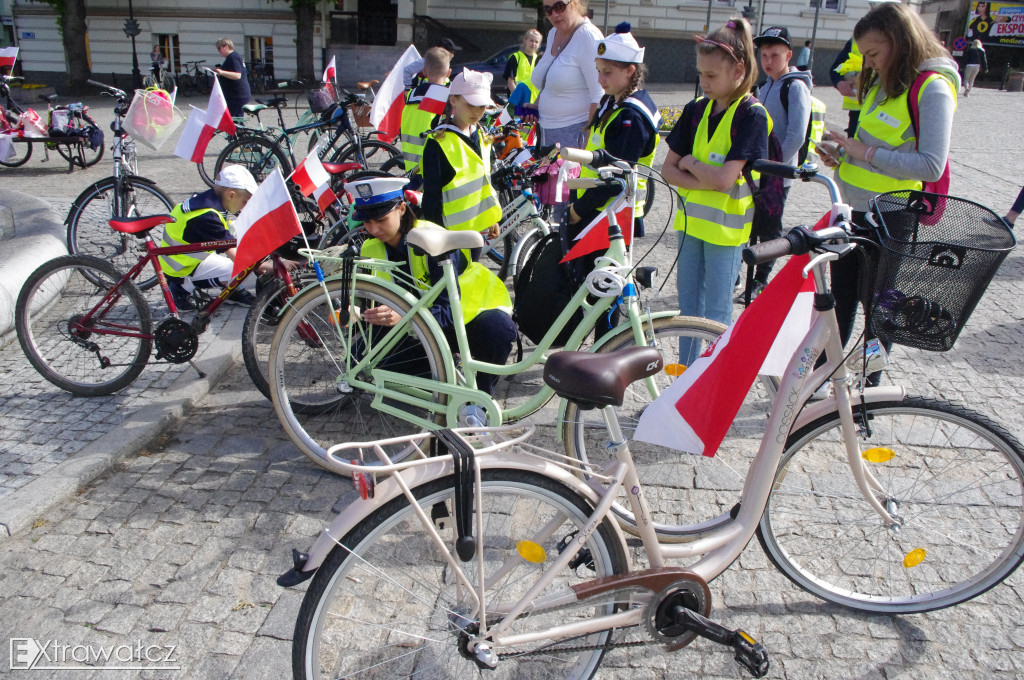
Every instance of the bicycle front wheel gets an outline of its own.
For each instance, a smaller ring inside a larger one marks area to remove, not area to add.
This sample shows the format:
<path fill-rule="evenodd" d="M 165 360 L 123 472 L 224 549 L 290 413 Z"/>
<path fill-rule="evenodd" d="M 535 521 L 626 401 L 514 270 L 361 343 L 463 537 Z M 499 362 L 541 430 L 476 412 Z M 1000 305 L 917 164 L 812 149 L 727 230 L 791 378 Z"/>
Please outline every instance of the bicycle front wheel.
<path fill-rule="evenodd" d="M 6 160 L 0 160 L 0 166 L 11 167 L 19 167 L 25 164 L 31 158 L 33 143 L 20 143 L 16 144 L 12 143 L 13 151 L 15 155 Z"/>
<path fill-rule="evenodd" d="M 276 168 L 279 168 L 286 178 L 291 172 L 291 167 L 284 153 L 273 143 L 263 138 L 251 135 L 237 138 L 228 144 L 217 158 L 215 169 L 216 177 L 225 165 L 238 164 L 248 169 L 258 184 Z"/>
<path fill-rule="evenodd" d="M 113 177 L 108 177 L 90 186 L 75 199 L 66 221 L 67 230 L 66 235 L 68 249 L 71 254 L 91 255 L 109 262 L 120 272 L 127 272 L 145 252 L 143 242 L 134 236 L 117 232 L 110 227 L 109 222 L 114 217 L 137 217 L 170 213 L 174 205 L 168 196 L 149 180 L 139 177 L 123 177 L 119 180 Z M 138 286 L 145 291 L 157 283 L 155 275 L 138 281 Z"/>
<path fill-rule="evenodd" d="M 651 508 L 656 530 L 664 540 L 688 540 L 699 536 L 707 529 L 700 523 L 715 520 L 725 522 L 730 510 L 739 502 L 746 471 L 758 450 L 774 393 L 774 378 L 762 377 L 754 382 L 725 439 L 714 456 L 695 456 L 633 439 L 629 445 L 639 475 L 650 497 L 666 499 Z M 707 319 L 680 316 L 653 320 L 653 331 L 648 327 L 646 341 L 662 353 L 665 369 L 653 379 L 659 395 L 686 369 L 687 363 L 680 358 L 680 345 L 694 345 L 697 357 L 726 330 L 724 325 Z M 562 431 L 567 454 L 599 470 L 612 460 L 607 446 L 608 434 L 599 410 L 582 410 L 571 401 L 567 406 Z M 624 435 L 631 440 L 643 410 L 656 398 L 645 381 L 637 381 L 627 388 L 623 404 L 617 412 Z M 624 492 L 612 510 L 628 531 L 635 531 L 635 520 Z M 627 330 L 608 341 L 599 351 L 609 352 L 636 345 L 632 332 Z M 671 502 L 671 499 L 686 498 L 686 503 Z"/>
<path fill-rule="evenodd" d="M 144 369 L 152 350 L 152 320 L 150 310 L 141 292 L 133 282 L 127 280 L 113 297 L 104 298 L 121 277 L 111 264 L 95 257 L 71 255 L 49 261 L 36 270 L 25 283 L 18 297 L 15 320 L 17 335 L 22 348 L 33 367 L 52 384 L 77 396 L 97 396 L 111 394 L 131 384 Z"/>
<path fill-rule="evenodd" d="M 347 370 L 378 346 L 389 329 L 362 322 L 358 315 L 359 310 L 385 305 L 405 317 L 409 314 L 409 304 L 388 289 L 373 282 L 357 281 L 349 285 L 349 309 L 353 310 L 347 326 L 338 326 L 336 313 L 342 308 L 345 288 L 342 280 L 328 280 L 326 296 L 322 287 L 311 288 L 293 299 L 288 310 L 280 320 L 272 343 L 270 364 L 271 392 L 276 412 L 286 432 L 300 450 L 318 464 L 323 464 L 329 446 L 348 441 L 370 441 L 420 432 L 424 429 L 409 420 L 414 418 L 432 422 L 430 410 L 404 403 L 392 395 L 402 393 L 444 406 L 446 395 L 390 383 L 387 388 L 396 392 L 379 401 L 380 409 L 373 404 L 380 386 L 364 389 L 353 388 L 343 379 Z M 409 331 L 357 376 L 364 382 L 373 383 L 371 372 L 376 369 L 443 382 L 448 379 L 441 352 L 448 350 L 443 338 L 436 339 L 422 317 L 416 316 L 408 327 Z M 388 451 L 396 461 L 409 453 L 403 449 Z"/>
<path fill-rule="evenodd" d="M 462 561 L 454 554 L 453 477 L 426 482 L 414 490 L 418 505 L 428 516 L 443 509 L 450 517 L 440 535 L 448 549 L 443 553 L 424 528 L 407 498 L 399 496 L 364 519 L 334 548 L 313 579 L 301 606 L 293 638 L 293 677 L 307 680 L 343 677 L 378 678 L 415 677 L 448 678 L 477 676 L 480 672 L 474 662 L 460 653 L 466 634 L 478 630 L 479 617 L 469 596 L 455 577 L 446 552 L 475 589 L 481 581 L 479 560 Z M 473 533 L 482 544 L 486 607 L 490 613 L 509 607 L 523 597 L 566 545 L 575 544 L 592 509 L 581 496 L 551 479 L 533 473 L 509 470 L 482 470 L 482 534 Z M 605 630 L 561 641 L 546 640 L 493 650 L 503 657 L 487 678 L 590 678 L 598 667 L 614 632 Z M 626 572 L 624 553 L 607 516 L 583 545 L 593 559 L 593 568 L 563 569 L 533 603 L 593 579 Z M 611 598 L 546 608 L 532 604 L 513 623 L 508 635 L 541 631 L 559 625 L 580 624 L 615 611 L 616 603 Z M 522 558 L 526 547 L 532 548 L 531 560 Z M 501 617 L 491 614 L 487 624 L 494 625 Z"/>
<path fill-rule="evenodd" d="M 256 388 L 267 398 L 271 398 L 268 371 L 271 344 L 282 313 L 290 297 L 286 284 L 282 279 L 274 278 L 263 287 L 248 311 L 244 322 L 242 340 L 242 354 L 246 369 Z M 292 276 L 297 288 L 301 289 L 304 285 L 297 277 L 298 272 L 293 272 Z"/>
<path fill-rule="evenodd" d="M 859 610 L 895 614 L 923 612 L 959 604 L 991 589 L 1016 569 L 1024 558 L 1024 449 L 1013 436 L 983 416 L 947 402 L 910 397 L 904 401 L 867 405 L 867 429 L 859 407 L 854 407 L 864 465 L 882 487 L 875 496 L 891 515 L 891 521 L 884 520 L 871 508 L 857 488 L 846 458 L 838 414 L 832 412 L 790 435 L 757 535 L 769 559 L 796 585 L 825 600 Z"/>

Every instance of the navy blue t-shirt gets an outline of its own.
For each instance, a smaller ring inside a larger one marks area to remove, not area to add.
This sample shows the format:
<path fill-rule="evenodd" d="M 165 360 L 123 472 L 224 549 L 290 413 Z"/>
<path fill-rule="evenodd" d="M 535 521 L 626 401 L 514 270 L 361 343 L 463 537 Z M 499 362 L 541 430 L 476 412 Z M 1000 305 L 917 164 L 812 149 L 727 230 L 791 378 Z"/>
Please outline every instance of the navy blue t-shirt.
<path fill-rule="evenodd" d="M 216 214 L 208 212 L 189 218 L 182 235 L 185 243 L 199 243 L 234 238 Z M 213 189 L 201 193 L 194 195 L 182 203 L 182 209 L 185 213 L 210 208 L 222 214 L 226 213 L 222 202 Z M 217 252 L 223 252 L 229 248 L 220 248 Z"/>
<path fill-rule="evenodd" d="M 221 77 L 220 82 L 224 95 L 227 100 L 243 100 L 248 101 L 251 97 L 251 93 L 244 61 L 238 53 L 234 51 L 228 54 L 220 68 L 226 71 L 230 71 L 243 74 L 239 81 Z"/>
<path fill-rule="evenodd" d="M 752 97 L 748 97 L 739 104 L 733 119 L 731 134 L 732 144 L 724 160 L 751 160 L 768 158 L 768 146 L 767 115 L 763 107 L 751 108 L 758 101 Z M 690 102 L 684 108 L 683 113 L 666 140 L 670 149 L 682 157 L 692 154 L 695 136 L 702 117 L 705 110 L 712 100 L 702 98 Z M 708 138 L 713 136 L 728 108 L 719 113 L 710 115 L 708 123 Z"/>

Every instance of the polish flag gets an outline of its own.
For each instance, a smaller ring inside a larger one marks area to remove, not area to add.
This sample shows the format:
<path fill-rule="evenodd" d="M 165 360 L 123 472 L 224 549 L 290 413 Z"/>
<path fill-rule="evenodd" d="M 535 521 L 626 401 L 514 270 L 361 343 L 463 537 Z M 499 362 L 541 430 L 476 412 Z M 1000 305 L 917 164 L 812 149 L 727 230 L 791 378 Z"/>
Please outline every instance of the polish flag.
<path fill-rule="evenodd" d="M 802 269 L 809 261 L 809 256 L 793 256 L 752 303 L 713 345 L 709 348 L 643 412 L 632 438 L 673 449 L 711 457 L 715 455 L 753 382 L 759 374 L 781 375 L 791 359 L 796 342 L 802 339 L 809 328 L 814 290 L 813 279 L 803 277 Z M 826 214 L 815 228 L 821 228 L 830 222 Z"/>
<path fill-rule="evenodd" d="M 211 128 L 208 135 L 211 139 L 215 131 L 219 130 L 231 135 L 236 135 L 237 129 L 232 119 L 223 93 L 218 79 L 215 78 L 208 105 L 205 123 L 207 127 Z"/>
<path fill-rule="evenodd" d="M 318 187 L 312 192 L 320 211 L 321 215 L 333 204 L 338 201 L 338 197 L 327 182 Z"/>
<path fill-rule="evenodd" d="M 503 126 L 512 121 L 514 117 L 509 113 L 508 107 L 502 108 L 497 120 L 499 124 Z"/>
<path fill-rule="evenodd" d="M 277 167 L 257 189 L 232 225 L 237 241 L 232 277 L 261 260 L 294 236 L 302 234 L 299 218 L 292 202 L 283 175 Z"/>
<path fill-rule="evenodd" d="M 174 154 L 191 162 L 198 163 L 202 162 L 209 139 L 200 146 L 200 142 L 205 127 L 206 111 L 192 107 L 180 137 L 175 148 Z"/>
<path fill-rule="evenodd" d="M 602 211 L 589 225 L 582 230 L 576 238 L 574 244 L 560 262 L 563 263 L 609 247 L 608 229 L 609 221 L 606 211 Z M 631 243 L 633 227 L 633 208 L 630 204 L 615 212 L 617 222 L 623 234 L 627 246 Z"/>
<path fill-rule="evenodd" d="M 324 168 L 318 155 L 319 149 L 314 148 L 312 152 L 302 161 L 290 176 L 289 180 L 297 185 L 303 196 L 309 196 L 319 187 L 329 182 L 331 176 Z"/>
<path fill-rule="evenodd" d="M 331 83 L 337 80 L 336 71 L 336 57 L 333 55 L 331 60 L 325 69 L 322 76 L 322 82 L 327 83 Z"/>
<path fill-rule="evenodd" d="M 8 47 L 0 48 L 0 67 L 8 67 L 13 68 L 20 48 L 11 46 L 13 47 Z"/>
<path fill-rule="evenodd" d="M 405 104 L 403 77 L 404 68 L 421 57 L 415 47 L 410 45 L 393 67 L 378 91 L 371 108 L 370 121 L 381 133 L 380 138 L 387 142 L 391 142 L 400 134 L 402 111 Z"/>
<path fill-rule="evenodd" d="M 529 131 L 526 140 L 526 145 L 531 147 L 535 146 L 536 142 L 536 134 L 538 125 L 534 124 L 529 127 Z"/>
<path fill-rule="evenodd" d="M 439 85 L 431 84 L 419 103 L 419 108 L 424 111 L 435 115 L 439 115 L 443 114 L 448 100 L 449 92 L 449 88 Z"/>

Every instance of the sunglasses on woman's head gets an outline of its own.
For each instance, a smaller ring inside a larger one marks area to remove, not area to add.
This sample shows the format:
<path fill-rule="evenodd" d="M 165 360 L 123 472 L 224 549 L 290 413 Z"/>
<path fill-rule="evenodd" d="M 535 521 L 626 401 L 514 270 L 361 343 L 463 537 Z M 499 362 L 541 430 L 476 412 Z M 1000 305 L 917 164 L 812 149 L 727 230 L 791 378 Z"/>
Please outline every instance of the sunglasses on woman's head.
<path fill-rule="evenodd" d="M 560 0 L 550 5 L 543 5 L 543 10 L 546 16 L 550 16 L 553 14 L 559 14 L 563 13 L 571 2 L 567 3 L 562 0 Z"/>

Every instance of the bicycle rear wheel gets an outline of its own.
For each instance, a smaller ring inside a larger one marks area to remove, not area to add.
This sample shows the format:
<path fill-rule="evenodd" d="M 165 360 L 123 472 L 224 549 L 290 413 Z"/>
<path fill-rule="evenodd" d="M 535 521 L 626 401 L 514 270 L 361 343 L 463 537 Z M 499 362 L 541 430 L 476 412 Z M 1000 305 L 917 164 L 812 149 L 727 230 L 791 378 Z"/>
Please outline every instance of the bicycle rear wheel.
<path fill-rule="evenodd" d="M 713 457 L 691 455 L 632 439 L 629 446 L 647 496 L 665 500 L 652 505 L 651 509 L 656 531 L 666 540 L 691 540 L 707 529 L 694 527 L 704 521 L 726 521 L 730 510 L 739 502 L 746 472 L 760 445 L 775 389 L 774 378 L 762 377 L 754 382 L 722 445 Z M 654 380 L 660 395 L 686 368 L 679 358 L 680 344 L 688 341 L 699 346 L 697 357 L 726 330 L 724 325 L 707 319 L 680 316 L 653 320 L 653 336 L 649 328 L 647 342 L 661 351 L 665 368 Z M 600 411 L 581 409 L 571 401 L 567 406 L 562 431 L 567 455 L 600 469 L 612 459 L 606 446 L 608 435 Z M 629 385 L 622 405 L 617 412 L 624 435 L 631 440 L 643 410 L 655 399 L 644 380 Z M 627 531 L 635 531 L 635 521 L 624 492 L 613 510 Z M 627 329 L 603 345 L 599 352 L 609 352 L 636 345 L 632 333 Z"/>
<path fill-rule="evenodd" d="M 236 164 L 246 167 L 253 176 L 258 184 L 276 168 L 280 168 L 282 174 L 286 177 L 290 174 L 292 169 L 288 160 L 283 152 L 273 143 L 263 138 L 251 135 L 235 138 L 226 146 L 217 158 L 214 175 L 217 176 L 225 165 Z"/>
<path fill-rule="evenodd" d="M 131 384 L 144 369 L 152 350 L 152 322 L 150 310 L 140 290 L 130 281 L 126 281 L 110 299 L 105 298 L 121 276 L 110 263 L 94 257 L 71 255 L 48 261 L 31 275 L 20 292 L 16 308 L 16 327 L 19 343 L 33 367 L 52 384 L 77 396 L 97 396 L 111 394 Z M 83 323 L 83 319 L 91 313 L 89 320 Z"/>
<path fill-rule="evenodd" d="M 424 429 L 407 418 L 432 419 L 429 410 L 403 404 L 389 398 L 383 399 L 380 405 L 398 412 L 389 413 L 374 406 L 376 390 L 352 389 L 342 379 L 346 368 L 358 361 L 379 342 L 388 329 L 364 323 L 354 314 L 346 327 L 339 328 L 332 317 L 341 308 L 344 288 L 342 280 L 328 280 L 326 296 L 322 287 L 311 288 L 295 298 L 280 321 L 272 343 L 270 365 L 271 391 L 275 409 L 286 432 L 300 450 L 318 464 L 326 458 L 326 449 L 335 444 L 347 441 L 369 441 L 420 432 Z M 372 383 L 371 370 L 380 369 L 445 382 L 448 378 L 441 352 L 449 350 L 439 344 L 422 318 L 412 320 L 409 334 L 358 377 Z M 350 307 L 358 310 L 385 304 L 405 318 L 410 305 L 389 290 L 373 282 L 358 281 L 351 286 Z M 440 405 L 447 403 L 445 395 L 409 389 L 420 397 Z M 406 453 L 397 450 L 388 452 L 400 460 Z M 392 384 L 391 389 L 406 389 Z"/>
<path fill-rule="evenodd" d="M 895 614 L 923 612 L 959 604 L 991 589 L 1016 569 L 1024 558 L 1024 449 L 1014 437 L 983 416 L 947 402 L 910 397 L 902 402 L 868 404 L 869 437 L 859 407 L 854 408 L 862 454 L 868 470 L 884 489 L 876 496 L 895 519 L 891 527 L 869 506 L 857 488 L 846 458 L 838 414 L 827 415 L 791 434 L 757 533 L 767 556 L 796 585 L 825 600 L 858 610 Z"/>
<path fill-rule="evenodd" d="M 204 156 L 202 162 L 196 164 L 198 173 L 200 177 L 207 186 L 213 188 L 217 173 L 216 169 L 218 160 L 226 147 L 235 138 L 221 131 L 216 131 L 213 136 L 208 145 Z"/>
<path fill-rule="evenodd" d="M 81 156 L 79 156 L 79 150 L 78 146 L 69 146 L 56 143 L 55 147 L 58 153 L 64 160 L 74 164 L 79 167 L 91 167 L 95 165 L 102 159 L 105 149 L 105 145 L 101 144 L 95 149 L 91 149 L 86 141 L 81 148 Z M 91 128 L 96 128 L 98 129 L 96 125 L 82 120 L 77 117 L 72 117 L 73 129 L 83 132 Z"/>
<path fill-rule="evenodd" d="M 363 169 L 399 175 L 404 173 L 404 163 L 399 149 L 392 145 L 378 140 L 362 140 L 359 148 L 353 142 L 338 150 L 331 162 L 337 163 L 356 162 L 360 163 Z M 350 172 L 341 178 L 346 180 Z M 335 175 L 333 179 L 340 177 Z"/>
<path fill-rule="evenodd" d="M 472 602 L 457 582 L 445 555 L 425 531 L 408 499 L 401 495 L 366 517 L 336 546 L 315 575 L 303 601 L 296 624 L 293 647 L 293 677 L 309 680 L 331 677 L 389 678 L 402 677 L 476 677 L 480 672 L 475 663 L 460 652 L 460 633 L 477 629 Z M 484 599 L 490 612 L 512 604 L 525 595 L 565 545 L 576 542 L 592 508 L 579 494 L 550 479 L 533 473 L 509 470 L 482 470 L 481 494 L 483 511 L 481 540 L 487 588 Z M 599 666 L 614 631 L 607 630 L 561 641 L 546 640 L 493 650 L 504 657 L 487 677 L 516 679 L 563 677 L 589 679 Z M 593 568 L 563 569 L 533 602 L 591 580 L 627 571 L 622 545 L 617 539 L 608 517 L 587 537 L 584 547 L 593 558 Z M 559 625 L 578 624 L 614 612 L 617 604 L 612 597 L 545 609 L 534 604 L 513 622 L 509 635 L 540 631 Z M 419 506 L 429 516 L 434 508 L 452 509 L 454 477 L 424 483 L 413 491 Z M 440 533 L 457 565 L 475 588 L 480 582 L 479 561 L 461 562 L 451 549 L 455 540 L 452 520 Z M 531 544 L 542 558 L 523 559 L 523 544 Z"/>
<path fill-rule="evenodd" d="M 5 161 L 0 160 L 0 166 L 11 167 L 19 167 L 25 164 L 31 158 L 33 143 L 20 143 L 12 144 L 13 150 L 15 155 Z"/>
<path fill-rule="evenodd" d="M 119 181 L 113 177 L 107 177 L 89 187 L 76 198 L 66 220 L 67 229 L 66 237 L 69 253 L 91 255 L 109 262 L 119 271 L 124 273 L 134 266 L 145 252 L 143 242 L 134 236 L 117 232 L 110 227 L 109 222 L 113 217 L 137 217 L 170 213 L 174 205 L 168 196 L 150 180 L 139 177 L 122 177 Z M 156 274 L 136 282 L 140 289 L 146 290 L 157 284 Z"/>

